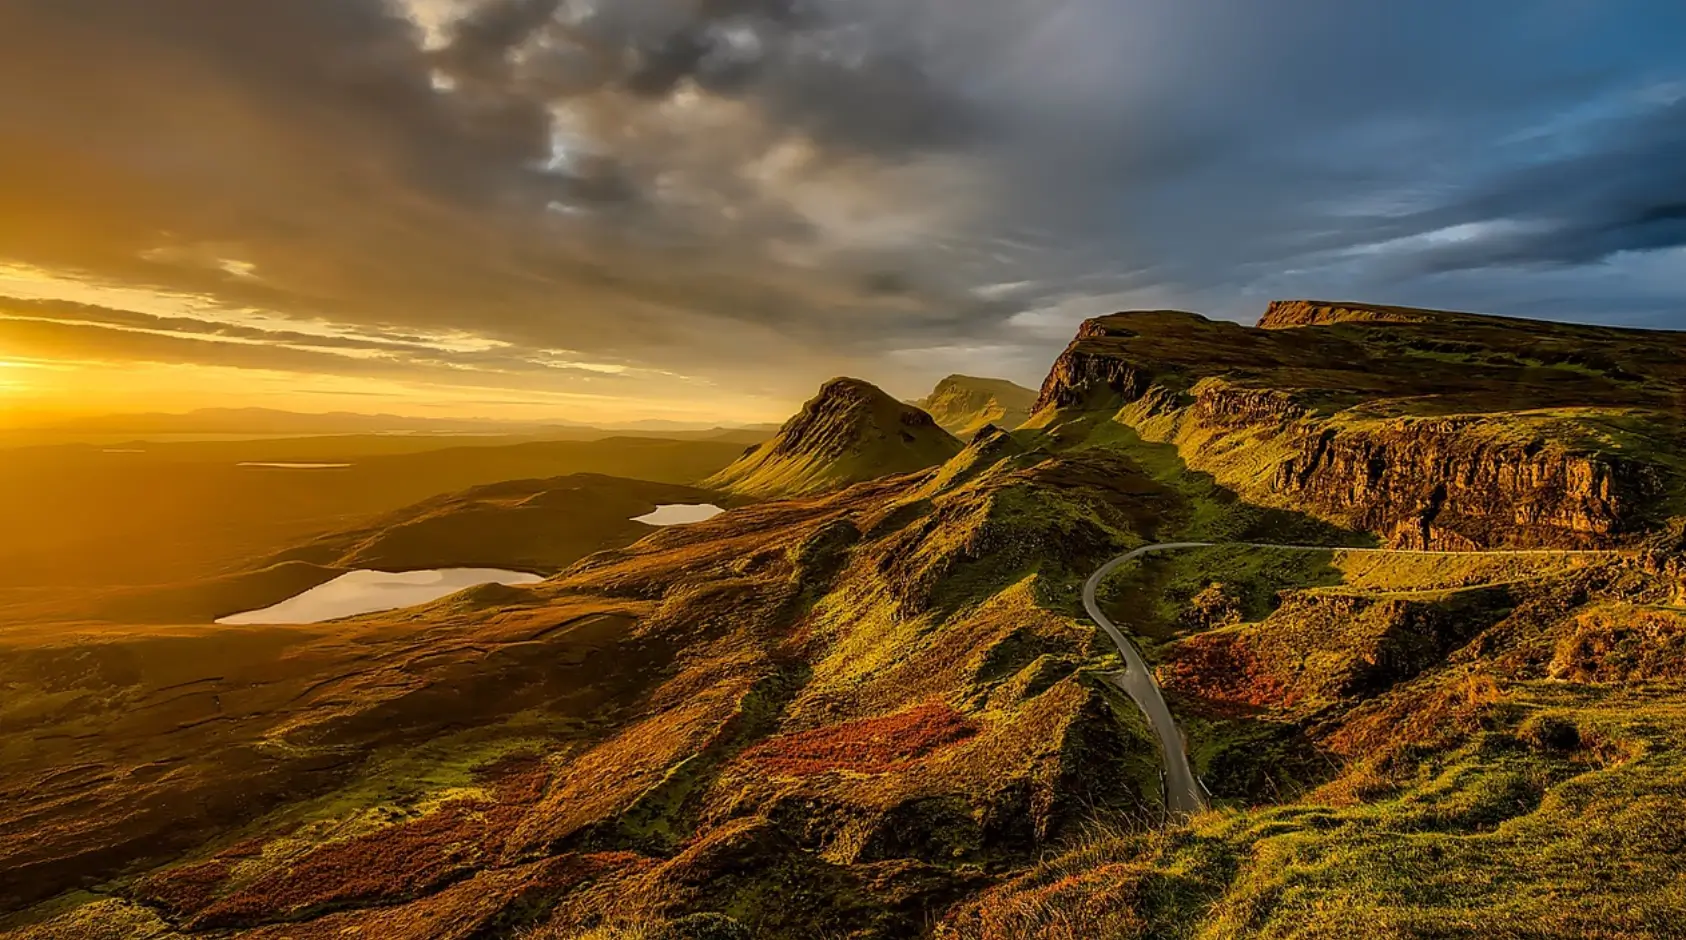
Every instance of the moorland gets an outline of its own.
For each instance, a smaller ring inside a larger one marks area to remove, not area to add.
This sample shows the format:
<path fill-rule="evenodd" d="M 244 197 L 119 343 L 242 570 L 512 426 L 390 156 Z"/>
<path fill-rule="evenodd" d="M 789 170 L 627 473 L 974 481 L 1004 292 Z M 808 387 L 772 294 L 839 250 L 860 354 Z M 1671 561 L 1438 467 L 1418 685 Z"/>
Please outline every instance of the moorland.
<path fill-rule="evenodd" d="M 833 380 L 766 441 L 653 439 L 479 444 L 376 453 L 347 440 L 146 445 L 144 454 L 27 451 L 5 464 L 3 512 L 39 543 L 9 540 L 0 642 L 0 935 L 18 940 L 359 937 L 562 940 L 761 938 L 1678 937 L 1686 924 L 1686 336 L 1393 307 L 1289 300 L 1250 327 L 1177 311 L 1132 311 L 1086 321 L 1027 406 L 1005 385 L 936 388 L 942 419 L 853 378 Z M 268 604 L 355 567 L 511 566 L 548 576 L 534 585 L 476 587 L 427 605 L 320 624 L 223 627 L 214 617 Z M 1176 721 L 1207 809 L 1175 812 L 1160 777 L 1168 755 L 1118 676 L 1125 662 L 1082 607 L 1083 582 L 1116 555 L 1170 540 L 1216 543 L 1121 565 L 1099 584 L 1098 603 L 1141 652 Z M 659 504 L 704 502 L 728 508 L 718 517 L 659 530 L 631 520 Z M 330 470 L 258 470 L 252 462 L 350 463 Z"/>

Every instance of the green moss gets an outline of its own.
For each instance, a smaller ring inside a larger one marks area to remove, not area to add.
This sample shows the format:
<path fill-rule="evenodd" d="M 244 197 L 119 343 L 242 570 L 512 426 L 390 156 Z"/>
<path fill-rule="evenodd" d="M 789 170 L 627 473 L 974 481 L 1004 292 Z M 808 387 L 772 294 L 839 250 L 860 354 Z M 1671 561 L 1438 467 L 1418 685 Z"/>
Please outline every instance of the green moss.
<path fill-rule="evenodd" d="M 1096 597 L 1116 622 L 1155 639 L 1166 639 L 1191 626 L 1184 616 L 1193 598 L 1213 585 L 1219 585 L 1235 600 L 1241 620 L 1261 621 L 1280 605 L 1280 592 L 1293 588 L 1342 584 L 1343 572 L 1334 565 L 1334 553 L 1288 551 L 1218 546 L 1151 555 L 1132 565 L 1120 566 L 1102 584 Z"/>

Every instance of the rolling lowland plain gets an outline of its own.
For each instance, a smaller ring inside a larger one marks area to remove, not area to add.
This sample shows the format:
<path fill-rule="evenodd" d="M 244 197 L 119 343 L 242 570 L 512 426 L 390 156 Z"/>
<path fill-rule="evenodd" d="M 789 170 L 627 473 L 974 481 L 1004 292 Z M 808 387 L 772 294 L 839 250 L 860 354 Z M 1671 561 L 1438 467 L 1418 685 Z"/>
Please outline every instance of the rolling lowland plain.
<path fill-rule="evenodd" d="M 1281 302 L 1253 328 L 1168 310 L 1123 313 L 1087 321 L 1028 406 L 1016 386 L 952 376 L 927 399 L 942 421 L 856 380 L 834 380 L 768 440 L 615 440 L 450 447 L 363 439 L 149 446 L 145 455 L 15 451 L 4 459 L 5 577 L 0 593 L 0 934 L 19 940 L 418 938 L 568 940 L 765 938 L 1686 937 L 1686 336 L 1376 306 Z M 422 607 L 304 626 L 214 626 L 216 617 L 273 603 L 353 568 L 507 567 L 551 576 L 532 586 L 475 588 Z M 1083 613 L 1081 584 L 1108 559 L 1148 543 L 1216 542 L 1123 565 L 1101 585 L 1100 602 L 1154 668 L 1211 808 L 1188 816 L 1166 812 L 1158 740 L 1115 680 L 1120 652 Z M 724 515 L 658 531 L 630 519 L 669 502 L 716 502 Z M 260 471 L 237 462 L 351 462 L 351 468 Z M 1026 412 L 1017 429 L 985 423 Z"/>

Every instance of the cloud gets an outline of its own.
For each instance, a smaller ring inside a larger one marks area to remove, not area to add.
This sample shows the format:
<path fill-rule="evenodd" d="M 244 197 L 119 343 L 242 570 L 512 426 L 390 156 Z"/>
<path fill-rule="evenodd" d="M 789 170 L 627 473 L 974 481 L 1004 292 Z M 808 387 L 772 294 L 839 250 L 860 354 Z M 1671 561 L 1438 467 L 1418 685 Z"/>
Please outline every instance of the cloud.
<path fill-rule="evenodd" d="M 1418 227 L 1450 223 L 1430 233 L 1453 231 L 1451 235 L 1431 239 L 1416 261 L 1428 270 L 1451 270 L 1525 264 L 1582 265 L 1602 261 L 1618 253 L 1651 251 L 1686 245 L 1686 92 L 1673 100 L 1645 109 L 1639 114 L 1606 121 L 1596 143 L 1483 182 L 1449 206 L 1421 215 Z"/>
<path fill-rule="evenodd" d="M 1669 250 L 1686 239 L 1681 60 L 1668 38 L 1686 32 L 1686 9 L 1660 1 L 1393 4 L 1377 0 L 1148 0 L 409 0 L 15 0 L 0 7 L 0 258 L 81 278 L 211 297 L 220 307 L 333 324 L 339 339 L 293 337 L 322 330 L 156 322 L 137 328 L 182 342 L 311 347 L 311 356 L 379 358 L 384 367 L 542 374 L 559 383 L 603 381 L 550 361 L 609 363 L 759 393 L 796 395 L 821 375 L 862 371 L 911 393 L 935 371 L 920 350 L 974 351 L 1030 382 L 1072 321 L 1125 297 L 1248 317 L 1271 295 L 1338 295 L 1556 314 L 1550 296 L 1610 292 L 1576 317 L 1649 323 L 1686 285 L 1649 281 L 1643 296 L 1598 273 L 1617 258 Z M 480 352 L 404 350 L 397 337 L 476 336 Z"/>
<path fill-rule="evenodd" d="M 446 340 L 398 335 L 355 335 L 273 329 L 191 316 L 171 317 L 69 302 L 0 300 L 0 337 L 9 353 L 77 361 L 140 362 L 216 365 L 358 377 L 423 379 L 439 383 L 487 386 L 562 382 L 575 387 L 591 386 L 599 394 L 613 394 L 615 384 L 642 374 L 656 379 L 657 386 L 685 377 L 655 373 L 619 364 L 584 361 L 564 351 L 505 347 L 465 348 Z"/>

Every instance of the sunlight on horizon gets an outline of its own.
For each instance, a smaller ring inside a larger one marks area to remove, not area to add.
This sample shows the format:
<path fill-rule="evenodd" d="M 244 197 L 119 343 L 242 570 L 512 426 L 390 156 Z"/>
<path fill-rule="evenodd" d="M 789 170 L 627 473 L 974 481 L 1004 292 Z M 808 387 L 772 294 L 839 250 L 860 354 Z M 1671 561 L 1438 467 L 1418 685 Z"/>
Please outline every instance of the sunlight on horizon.
<path fill-rule="evenodd" d="M 7 354 L 0 361 L 0 385 L 10 422 L 117 413 L 192 411 L 207 407 L 256 407 L 305 413 L 376 412 L 410 417 L 519 421 L 621 422 L 663 420 L 702 424 L 777 420 L 791 403 L 738 393 L 698 395 L 694 383 L 682 393 L 631 395 L 543 387 L 543 371 L 536 382 L 498 369 L 444 365 L 449 384 L 417 380 L 173 361 L 162 355 L 155 361 L 52 355 L 49 347 L 36 356 Z M 400 365 L 399 355 L 484 356 L 508 351 L 512 344 L 463 329 L 383 332 L 339 326 L 325 319 L 303 319 L 247 307 L 231 307 L 208 295 L 157 290 L 62 274 L 26 264 L 0 264 L 0 325 L 35 324 L 46 330 L 95 329 L 176 343 L 189 342 L 306 352 L 344 360 Z M 521 352 L 534 369 L 614 378 L 647 375 L 685 381 L 685 377 L 612 362 L 590 361 L 571 349 L 541 348 Z M 136 315 L 136 323 L 100 322 L 75 315 L 48 316 L 31 308 L 7 309 L 8 302 L 74 304 L 91 318 L 101 314 Z M 230 276 L 250 280 L 254 266 L 242 262 Z"/>

